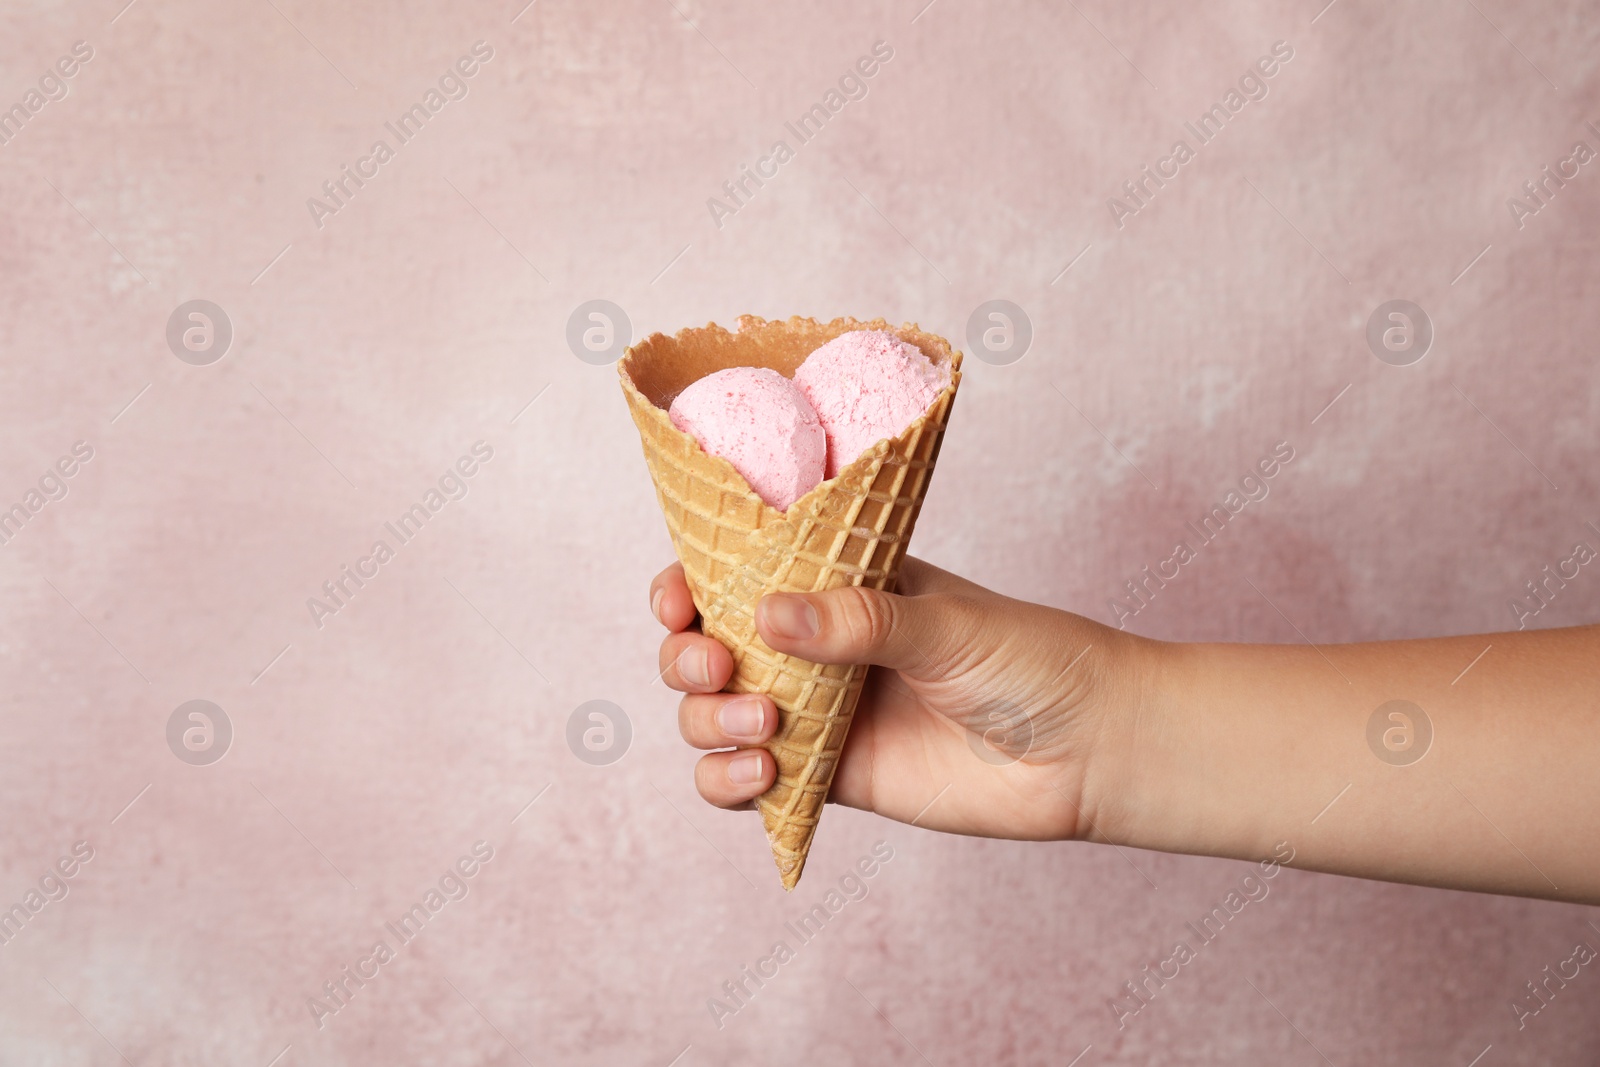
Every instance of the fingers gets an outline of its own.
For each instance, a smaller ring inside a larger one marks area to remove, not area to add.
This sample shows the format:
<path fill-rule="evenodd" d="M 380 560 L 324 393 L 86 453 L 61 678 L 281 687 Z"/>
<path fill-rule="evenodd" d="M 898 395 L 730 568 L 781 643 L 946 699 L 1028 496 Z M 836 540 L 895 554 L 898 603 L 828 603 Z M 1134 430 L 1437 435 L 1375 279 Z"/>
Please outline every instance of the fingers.
<path fill-rule="evenodd" d="M 679 733 L 694 747 L 708 749 L 758 744 L 770 737 L 777 727 L 778 715 L 770 696 L 719 693 L 733 675 L 732 655 L 718 642 L 701 634 L 682 632 L 692 625 L 697 614 L 681 563 L 674 562 L 657 575 L 650 585 L 650 611 L 671 632 L 661 645 L 659 656 L 662 680 L 671 688 L 687 694 L 679 704 Z M 751 748 L 728 752 L 714 752 L 699 760 L 694 771 L 697 790 L 706 801 L 721 808 L 743 808 L 773 785 L 777 770 L 772 755 L 762 748 Z"/>
<path fill-rule="evenodd" d="M 714 693 L 727 685 L 733 670 L 732 656 L 720 643 L 699 633 L 672 633 L 661 643 L 658 660 L 662 679 L 669 688 L 686 693 Z"/>
<path fill-rule="evenodd" d="M 662 678 L 670 688 L 687 693 L 710 693 L 719 690 L 729 682 L 733 667 L 731 656 L 721 644 L 698 633 L 684 632 L 694 621 L 696 612 L 681 563 L 673 563 L 658 574 L 651 584 L 651 612 L 672 632 L 661 644 L 658 660 Z"/>
<path fill-rule="evenodd" d="M 755 618 L 760 635 L 773 649 L 820 663 L 841 664 L 869 663 L 918 674 L 938 671 L 946 649 L 969 641 L 977 623 L 969 598 L 944 594 L 901 596 L 859 587 L 844 587 L 817 594 L 770 594 L 759 602 Z"/>
<path fill-rule="evenodd" d="M 756 744 L 770 737 L 777 725 L 777 711 L 769 697 L 719 693 L 732 676 L 732 656 L 720 643 L 701 634 L 686 631 L 695 621 L 696 611 L 681 564 L 675 562 L 657 575 L 650 585 L 650 611 L 671 632 L 660 647 L 659 658 L 662 679 L 670 688 L 688 694 L 680 704 L 679 723 L 683 738 L 697 748 L 720 748 Z M 696 789 L 707 802 L 722 808 L 741 808 L 771 787 L 776 775 L 775 761 L 765 749 L 755 748 L 729 752 L 715 752 L 702 758 L 695 767 Z"/>
<path fill-rule="evenodd" d="M 675 562 L 658 574 L 652 581 L 650 587 L 650 606 L 653 615 L 672 632 L 685 630 L 694 621 L 696 609 L 687 584 L 682 563 Z"/>
<path fill-rule="evenodd" d="M 684 740 L 693 747 L 704 749 L 716 749 L 755 744 L 765 741 L 775 732 L 778 721 L 776 708 L 769 696 L 754 694 L 713 694 L 689 694 L 681 700 L 679 707 L 679 730 Z"/>
<path fill-rule="evenodd" d="M 696 789 L 706 801 L 718 807 L 729 808 L 743 807 L 770 788 L 775 778 L 776 768 L 773 758 L 765 749 L 754 748 L 746 750 L 708 754 L 698 762 L 695 769 Z"/>

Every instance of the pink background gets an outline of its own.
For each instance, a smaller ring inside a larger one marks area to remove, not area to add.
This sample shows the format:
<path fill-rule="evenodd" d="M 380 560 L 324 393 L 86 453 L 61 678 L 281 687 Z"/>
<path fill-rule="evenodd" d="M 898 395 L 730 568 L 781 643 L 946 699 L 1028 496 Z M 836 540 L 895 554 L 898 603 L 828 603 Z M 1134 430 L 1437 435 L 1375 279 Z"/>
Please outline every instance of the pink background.
<path fill-rule="evenodd" d="M 1519 230 L 1505 201 L 1581 139 L 1600 149 L 1600 13 L 1594 3 L 1250 2 L 1191 4 L 708 4 L 692 1 L 320 5 L 294 0 L 10 4 L 0 20 L 0 104 L 10 107 L 79 39 L 95 56 L 0 152 L 0 499 L 9 507 L 80 439 L 95 456 L 0 552 L 0 903 L 9 908 L 81 839 L 95 856 L 0 954 L 0 1063 L 46 1064 L 964 1063 L 1443 1064 L 1594 1063 L 1600 1051 L 1592 968 L 1519 1032 L 1509 1002 L 1583 938 L 1600 947 L 1600 910 L 1383 885 L 1289 871 L 1121 1032 L 1106 1002 L 1248 872 L 1248 865 L 1093 847 L 962 840 L 833 809 L 794 897 L 781 893 L 757 821 L 700 804 L 656 661 L 645 587 L 670 550 L 612 368 L 579 361 L 564 340 L 572 310 L 597 297 L 625 307 L 635 335 L 751 313 L 912 319 L 966 347 L 966 319 L 983 300 L 1012 299 L 1032 318 L 1033 348 L 1009 367 L 972 359 L 915 551 L 997 589 L 1110 620 L 1109 599 L 1279 440 L 1298 458 L 1131 626 L 1162 638 L 1336 641 L 1506 629 L 1521 585 L 1597 532 L 1600 165 L 1590 164 Z M 1268 88 L 1120 230 L 1105 205 L 1279 39 L 1295 50 Z M 880 39 L 895 50 L 868 88 L 719 230 L 705 204 Z M 305 604 L 480 439 L 494 458 L 342 611 L 315 628 Z M 479 39 L 495 50 L 468 87 L 319 230 L 305 205 Z M 307 1004 L 480 839 L 495 850 L 469 887 L 319 1031 Z M 705 1004 L 881 839 L 895 858 L 720 1031 Z M 1379 363 L 1363 339 L 1372 309 L 1398 297 L 1427 310 L 1437 339 L 1414 367 Z M 591 698 L 625 708 L 635 736 L 620 763 L 589 767 L 567 749 L 567 716 Z M 235 338 L 219 363 L 191 367 L 167 349 L 167 317 L 196 297 L 224 307 Z M 167 748 L 168 716 L 196 697 L 222 706 L 235 735 L 221 762 L 190 767 Z M 1533 624 L 1600 618 L 1600 573 L 1585 570 Z"/>

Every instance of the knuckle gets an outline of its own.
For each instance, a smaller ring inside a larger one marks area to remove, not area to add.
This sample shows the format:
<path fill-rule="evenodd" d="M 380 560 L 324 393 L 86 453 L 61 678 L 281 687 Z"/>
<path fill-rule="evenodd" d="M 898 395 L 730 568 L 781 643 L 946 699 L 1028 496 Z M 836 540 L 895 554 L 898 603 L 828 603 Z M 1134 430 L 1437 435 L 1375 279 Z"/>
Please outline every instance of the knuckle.
<path fill-rule="evenodd" d="M 947 593 L 928 598 L 934 601 L 941 617 L 948 618 L 954 628 L 965 630 L 978 626 L 984 614 L 984 607 L 978 599 L 968 595 L 957 593 Z"/>
<path fill-rule="evenodd" d="M 856 586 L 847 588 L 839 599 L 841 610 L 837 619 L 842 633 L 852 648 L 875 649 L 883 647 L 891 635 L 894 625 L 893 615 L 888 598 L 878 591 Z"/>
<path fill-rule="evenodd" d="M 963 662 L 977 650 L 987 647 L 983 638 L 988 618 L 987 608 L 980 599 L 962 593 L 947 593 L 928 597 L 931 616 L 939 620 L 939 624 L 921 635 L 923 642 L 929 646 L 926 651 L 928 658 L 947 663 Z"/>

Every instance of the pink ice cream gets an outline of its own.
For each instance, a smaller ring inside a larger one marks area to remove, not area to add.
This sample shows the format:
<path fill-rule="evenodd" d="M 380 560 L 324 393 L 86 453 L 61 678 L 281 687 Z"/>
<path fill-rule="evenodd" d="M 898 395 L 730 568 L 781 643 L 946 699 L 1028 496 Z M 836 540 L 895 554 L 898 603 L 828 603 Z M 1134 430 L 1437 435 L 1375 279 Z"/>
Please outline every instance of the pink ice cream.
<path fill-rule="evenodd" d="M 676 428 L 693 436 L 706 452 L 727 459 L 766 503 L 782 512 L 822 480 L 828 441 L 815 411 L 791 381 L 775 371 L 763 368 L 736 367 L 717 371 L 694 382 L 673 400 L 668 415 Z"/>
<path fill-rule="evenodd" d="M 810 403 L 825 432 L 827 441 L 826 477 L 832 478 L 880 440 L 896 437 L 928 408 L 949 383 L 948 371 L 932 363 L 917 347 L 883 331 L 854 331 L 843 334 L 815 350 L 794 373 L 794 384 Z"/>

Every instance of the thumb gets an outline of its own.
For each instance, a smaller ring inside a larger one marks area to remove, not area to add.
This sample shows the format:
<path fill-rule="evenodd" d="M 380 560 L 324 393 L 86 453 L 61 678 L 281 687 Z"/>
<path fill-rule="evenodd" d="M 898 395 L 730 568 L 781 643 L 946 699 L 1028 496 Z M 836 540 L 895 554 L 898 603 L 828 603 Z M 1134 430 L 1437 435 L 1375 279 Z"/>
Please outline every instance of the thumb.
<path fill-rule="evenodd" d="M 824 664 L 874 664 L 915 674 L 940 673 L 941 650 L 949 648 L 951 631 L 960 627 L 960 614 L 940 610 L 938 605 L 951 599 L 936 595 L 907 597 L 853 585 L 818 593 L 775 593 L 762 598 L 755 611 L 758 634 L 776 651 Z"/>

